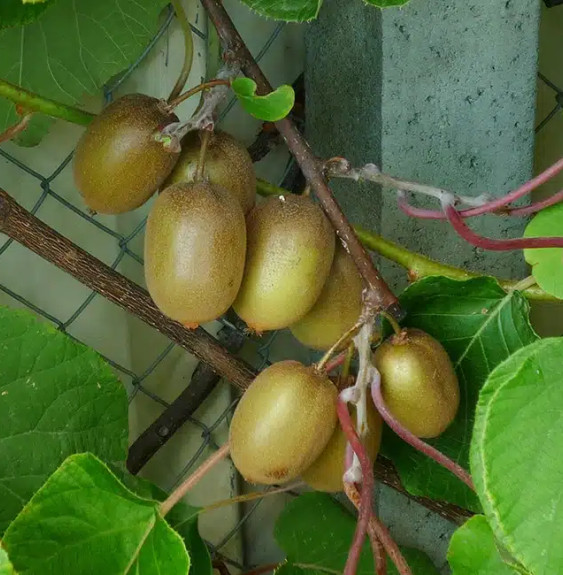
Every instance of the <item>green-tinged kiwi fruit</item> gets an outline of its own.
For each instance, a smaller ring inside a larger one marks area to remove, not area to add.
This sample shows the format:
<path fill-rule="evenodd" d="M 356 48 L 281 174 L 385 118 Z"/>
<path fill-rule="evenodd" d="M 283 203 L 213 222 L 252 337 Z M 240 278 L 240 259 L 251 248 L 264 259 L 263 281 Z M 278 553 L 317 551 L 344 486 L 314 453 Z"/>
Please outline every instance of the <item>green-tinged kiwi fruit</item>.
<path fill-rule="evenodd" d="M 219 185 L 232 192 L 239 200 L 245 214 L 254 206 L 256 198 L 256 178 L 251 157 L 243 144 L 225 132 L 217 131 L 209 134 L 209 138 L 205 152 L 204 161 L 203 178 L 214 184 Z M 193 182 L 200 155 L 202 142 L 200 135 L 197 131 L 191 131 L 181 141 L 182 150 L 178 162 L 165 182 L 165 186 L 181 182 Z"/>
<path fill-rule="evenodd" d="M 246 233 L 244 216 L 238 200 L 225 189 L 209 183 L 202 182 L 190 184 L 176 184 L 163 191 L 154 202 L 147 222 L 145 238 L 145 277 L 148 290 L 154 302 L 165 315 L 190 327 L 216 319 L 230 307 L 239 289 L 244 268 L 246 245 Z"/>
<path fill-rule="evenodd" d="M 460 396 L 459 383 L 449 356 L 439 342 L 427 333 L 415 328 L 407 328 L 385 340 L 375 351 L 374 362 L 381 375 L 382 395 L 390 411 L 401 424 L 415 435 L 422 438 L 431 438 L 440 435 L 451 423 L 455 417 L 459 406 Z"/>
<path fill-rule="evenodd" d="M 337 389 L 327 376 L 316 371 L 312 365 L 308 367 L 296 361 L 288 360 L 273 364 L 258 375 L 244 394 L 236 409 L 231 423 L 229 439 L 232 459 L 239 472 L 249 483 L 268 484 L 282 483 L 296 478 L 315 461 L 330 439 L 336 424 L 336 409 Z"/>
<path fill-rule="evenodd" d="M 351 257 L 340 242 L 337 242 L 334 258 L 328 278 L 319 297 L 307 314 L 296 323 L 290 326 L 291 333 L 303 344 L 317 350 L 327 350 L 338 341 L 342 334 L 351 329 L 358 320 L 362 310 L 362 295 L 364 284 Z"/>
<path fill-rule="evenodd" d="M 319 491 L 336 492 L 343 490 L 343 477 L 345 470 L 345 460 L 347 439 L 341 427 L 337 424 L 332 436 L 322 453 L 314 462 L 300 477 L 311 487 Z M 380 447 L 382 430 L 382 420 L 372 401 L 368 397 L 367 408 L 367 415 L 368 431 L 362 441 L 372 461 L 376 459 Z M 354 420 L 356 415 L 354 407 L 350 412 Z"/>
<path fill-rule="evenodd" d="M 117 214 L 133 210 L 147 201 L 169 174 L 178 159 L 179 154 L 168 149 L 154 137 L 159 129 L 178 120 L 175 115 L 165 110 L 161 101 L 143 94 L 128 94 L 109 104 L 89 125 L 79 141 L 75 151 L 73 167 L 75 183 L 89 208 L 102 214 Z"/>
<path fill-rule="evenodd" d="M 244 276 L 240 291 L 233 305 L 235 312 L 256 332 L 286 328 L 300 319 L 311 309 L 321 292 L 329 273 L 335 249 L 335 233 L 320 207 L 309 197 L 289 194 L 284 196 L 271 197 L 262 203 L 257 204 L 247 217 L 248 250 Z"/>

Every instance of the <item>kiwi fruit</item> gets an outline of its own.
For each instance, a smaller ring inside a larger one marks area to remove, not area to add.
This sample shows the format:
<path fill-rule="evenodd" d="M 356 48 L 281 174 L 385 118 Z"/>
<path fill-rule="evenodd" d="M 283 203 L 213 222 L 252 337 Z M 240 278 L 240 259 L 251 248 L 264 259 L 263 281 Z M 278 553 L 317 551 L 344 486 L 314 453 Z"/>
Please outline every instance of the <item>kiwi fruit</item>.
<path fill-rule="evenodd" d="M 230 427 L 230 444 L 232 461 L 240 473 L 249 483 L 268 484 L 283 483 L 297 477 L 312 464 L 324 449 L 334 430 L 337 418 L 336 411 L 337 389 L 327 376 L 316 371 L 313 366 L 306 366 L 297 361 L 288 360 L 274 363 L 256 377 L 242 397 L 235 411 Z"/>
<path fill-rule="evenodd" d="M 348 441 L 340 425 L 337 425 L 328 443 L 320 455 L 313 463 L 301 476 L 304 481 L 315 490 L 329 492 L 343 491 L 343 477 L 345 470 L 345 464 L 346 446 Z M 370 399 L 367 406 L 367 415 L 368 431 L 362 441 L 372 461 L 376 459 L 380 447 L 382 430 L 382 419 Z M 351 409 L 351 415 L 355 419 L 355 408 Z"/>
<path fill-rule="evenodd" d="M 172 185 L 163 191 L 154 202 L 147 221 L 144 251 L 146 284 L 153 301 L 164 314 L 188 327 L 195 327 L 199 324 L 216 319 L 230 307 L 239 289 L 244 268 L 246 245 L 246 233 L 244 216 L 238 200 L 224 188 L 205 182 L 189 184 L 185 183 Z"/>
<path fill-rule="evenodd" d="M 300 319 L 311 309 L 321 292 L 330 271 L 335 249 L 335 233 L 320 207 L 308 196 L 287 195 L 271 197 L 256 206 L 247 216 L 247 233 L 248 249 L 244 276 L 240 291 L 233 305 L 234 311 L 256 332 L 286 328 Z"/>
<path fill-rule="evenodd" d="M 381 375 L 382 394 L 388 408 L 397 420 L 412 433 L 421 438 L 432 438 L 438 436 L 449 426 L 456 416 L 460 400 L 459 383 L 449 356 L 440 343 L 433 337 L 421 330 L 413 328 L 405 328 L 382 343 L 374 353 L 374 363 Z"/>
<path fill-rule="evenodd" d="M 319 297 L 307 314 L 296 323 L 290 326 L 291 333 L 304 345 L 320 351 L 327 350 L 347 331 L 357 322 L 362 310 L 362 294 L 364 287 L 363 281 L 351 257 L 340 242 L 337 242 L 334 258 L 328 278 Z"/>
<path fill-rule="evenodd" d="M 220 131 L 209 133 L 209 139 L 205 153 L 204 161 L 203 178 L 214 184 L 219 185 L 230 191 L 238 198 L 245 214 L 254 206 L 256 198 L 256 178 L 252 160 L 247 150 L 242 143 L 227 133 Z M 178 161 L 165 183 L 165 186 L 181 182 L 193 182 L 201 151 L 201 139 L 198 131 L 191 131 L 183 138 L 181 144 L 182 150 Z"/>
<path fill-rule="evenodd" d="M 175 115 L 165 110 L 160 100 L 143 94 L 128 94 L 109 104 L 90 124 L 80 139 L 74 154 L 73 169 L 75 183 L 88 207 L 93 211 L 104 214 L 118 214 L 132 210 L 144 204 L 159 187 L 171 171 L 180 154 L 167 149 L 164 144 L 155 140 L 154 136 L 158 129 L 178 120 Z"/>

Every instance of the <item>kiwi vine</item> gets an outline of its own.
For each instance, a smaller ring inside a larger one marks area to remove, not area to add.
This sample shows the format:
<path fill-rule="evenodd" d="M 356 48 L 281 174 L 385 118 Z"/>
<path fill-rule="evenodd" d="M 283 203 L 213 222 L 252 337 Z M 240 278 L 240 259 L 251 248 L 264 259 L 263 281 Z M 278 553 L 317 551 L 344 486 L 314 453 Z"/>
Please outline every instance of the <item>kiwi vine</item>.
<path fill-rule="evenodd" d="M 251 484 L 279 486 L 281 492 L 295 481 L 319 492 L 344 493 L 357 511 L 357 521 L 342 574 L 356 575 L 366 540 L 370 544 L 374 574 L 385 575 L 389 558 L 400 575 L 416 574 L 376 513 L 372 499 L 375 485 L 374 463 L 380 452 L 384 427 L 455 476 L 472 491 L 477 490 L 470 472 L 430 443 L 449 428 L 458 414 L 462 389 L 452 360 L 440 341 L 421 329 L 402 326 L 405 312 L 371 260 L 365 245 L 378 249 L 408 268 L 416 281 L 427 267 L 434 273 L 464 279 L 472 275 L 394 246 L 372 233 L 353 228 L 329 189 L 332 178 L 373 181 L 396 194 L 400 209 L 411 218 L 444 220 L 463 240 L 484 250 L 525 250 L 563 247 L 563 236 L 492 239 L 475 234 L 464 220 L 486 214 L 516 217 L 529 216 L 556 206 L 563 198 L 563 192 L 523 207 L 512 205 L 563 170 L 563 159 L 521 186 L 501 197 L 469 197 L 385 174 L 374 164 L 354 168 L 346 158 L 317 159 L 291 117 L 286 93 L 273 91 L 219 0 L 201 0 L 223 45 L 223 66 L 215 76 L 183 92 L 193 56 L 191 32 L 179 1 L 172 2 L 185 32 L 185 63 L 167 101 L 144 94 L 128 94 L 115 100 L 95 115 L 52 101 L 0 80 L 0 95 L 19 105 L 20 120 L 0 135 L 0 142 L 13 139 L 26 129 L 33 114 L 45 114 L 87 126 L 77 145 L 73 163 L 74 180 L 85 204 L 92 212 L 115 215 L 137 209 L 156 195 L 148 217 L 144 242 L 145 281 L 152 301 L 164 316 L 191 331 L 233 310 L 254 335 L 286 328 L 306 347 L 325 354 L 317 363 L 309 366 L 293 360 L 278 361 L 257 374 L 242 395 L 232 418 L 228 441 L 158 506 L 164 518 L 208 471 L 229 455 L 240 475 Z M 275 126 L 307 180 L 302 193 L 292 193 L 256 178 L 249 151 L 232 135 L 215 128 L 218 108 L 231 92 L 244 99 L 251 113 Z M 557 299 L 531 277 L 501 285 L 538 299 Z M 199 93 L 201 103 L 192 117 L 181 120 L 174 111 L 179 104 Z M 418 194 L 434 199 L 440 209 L 417 208 L 409 199 Z M 233 84 L 241 72 L 256 84 L 239 90 Z M 265 573 L 279 566 L 267 566 L 252 573 Z"/>

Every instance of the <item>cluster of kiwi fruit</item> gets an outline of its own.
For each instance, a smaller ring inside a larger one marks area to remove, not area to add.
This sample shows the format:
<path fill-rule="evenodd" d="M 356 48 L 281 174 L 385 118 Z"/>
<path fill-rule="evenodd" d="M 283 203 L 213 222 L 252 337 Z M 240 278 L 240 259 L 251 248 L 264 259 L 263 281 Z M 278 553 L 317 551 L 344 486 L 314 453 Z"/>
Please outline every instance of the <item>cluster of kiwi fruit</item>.
<path fill-rule="evenodd" d="M 299 477 L 316 490 L 335 492 L 342 491 L 347 439 L 337 422 L 336 407 L 337 388 L 325 373 L 314 366 L 305 366 L 298 362 L 289 360 L 275 363 L 259 374 L 242 397 L 233 416 L 230 429 L 230 443 L 233 462 L 245 479 L 252 483 L 273 484 L 286 482 Z M 383 396 L 387 406 L 395 418 L 412 433 L 421 439 L 439 436 L 454 421 L 459 405 L 460 395 L 458 381 L 450 359 L 442 345 L 429 334 L 415 328 L 404 328 L 384 341 L 373 353 L 373 362 L 381 374 Z M 367 431 L 361 439 L 372 461 L 377 457 L 381 442 L 382 420 L 373 403 L 368 400 L 367 413 Z"/>
<path fill-rule="evenodd" d="M 256 180 L 251 159 L 243 145 L 224 131 L 202 134 L 192 131 L 181 141 L 181 152 L 170 147 L 157 136 L 164 127 L 179 120 L 161 100 L 140 94 L 130 94 L 113 102 L 92 122 L 79 141 L 74 158 L 74 180 L 90 210 L 105 214 L 120 214 L 141 206 L 158 190 L 148 218 L 145 239 L 145 279 L 152 299 L 164 314 L 190 328 L 218 318 L 231 307 L 255 332 L 288 328 L 300 342 L 316 350 L 328 350 L 357 320 L 361 312 L 363 283 L 349 254 L 343 247 L 320 207 L 307 195 L 272 196 L 256 204 Z M 259 374 L 239 402 L 231 424 L 230 439 L 233 462 L 249 482 L 268 484 L 285 482 L 300 476 L 315 489 L 334 491 L 341 490 L 347 440 L 337 423 L 336 406 L 337 388 L 322 370 L 293 361 L 278 362 Z M 434 438 L 452 422 L 459 404 L 459 386 L 450 361 L 441 344 L 424 332 L 406 329 L 385 341 L 376 351 L 373 360 L 381 372 L 384 397 L 395 417 L 417 436 Z M 367 434 L 363 439 L 371 457 L 375 458 L 380 447 L 382 420 L 370 402 Z"/>

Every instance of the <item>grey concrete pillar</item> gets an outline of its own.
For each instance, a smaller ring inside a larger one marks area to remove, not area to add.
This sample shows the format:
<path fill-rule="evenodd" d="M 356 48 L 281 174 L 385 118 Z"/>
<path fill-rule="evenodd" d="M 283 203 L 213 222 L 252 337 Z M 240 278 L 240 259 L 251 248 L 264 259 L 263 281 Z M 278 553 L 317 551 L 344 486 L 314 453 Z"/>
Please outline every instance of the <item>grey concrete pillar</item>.
<path fill-rule="evenodd" d="M 355 164 L 374 162 L 393 175 L 439 186 L 461 194 L 476 195 L 486 191 L 498 196 L 530 178 L 532 171 L 539 1 L 532 0 L 412 0 L 405 8 L 380 11 L 357 0 L 325 0 L 320 16 L 306 31 L 307 61 L 306 75 L 308 91 L 307 110 L 308 136 L 316 152 L 323 156 L 344 155 Z M 353 221 L 380 231 L 385 236 L 437 259 L 504 277 L 524 277 L 527 269 L 520 253 L 484 253 L 459 240 L 446 223 L 411 220 L 398 211 L 394 194 L 379 191 L 376 186 L 339 182 L 334 187 L 342 205 Z M 520 236 L 526 222 L 491 216 L 470 221 L 476 231 L 496 238 Z M 382 261 L 381 270 L 396 288 L 405 285 L 404 271 Z"/>

